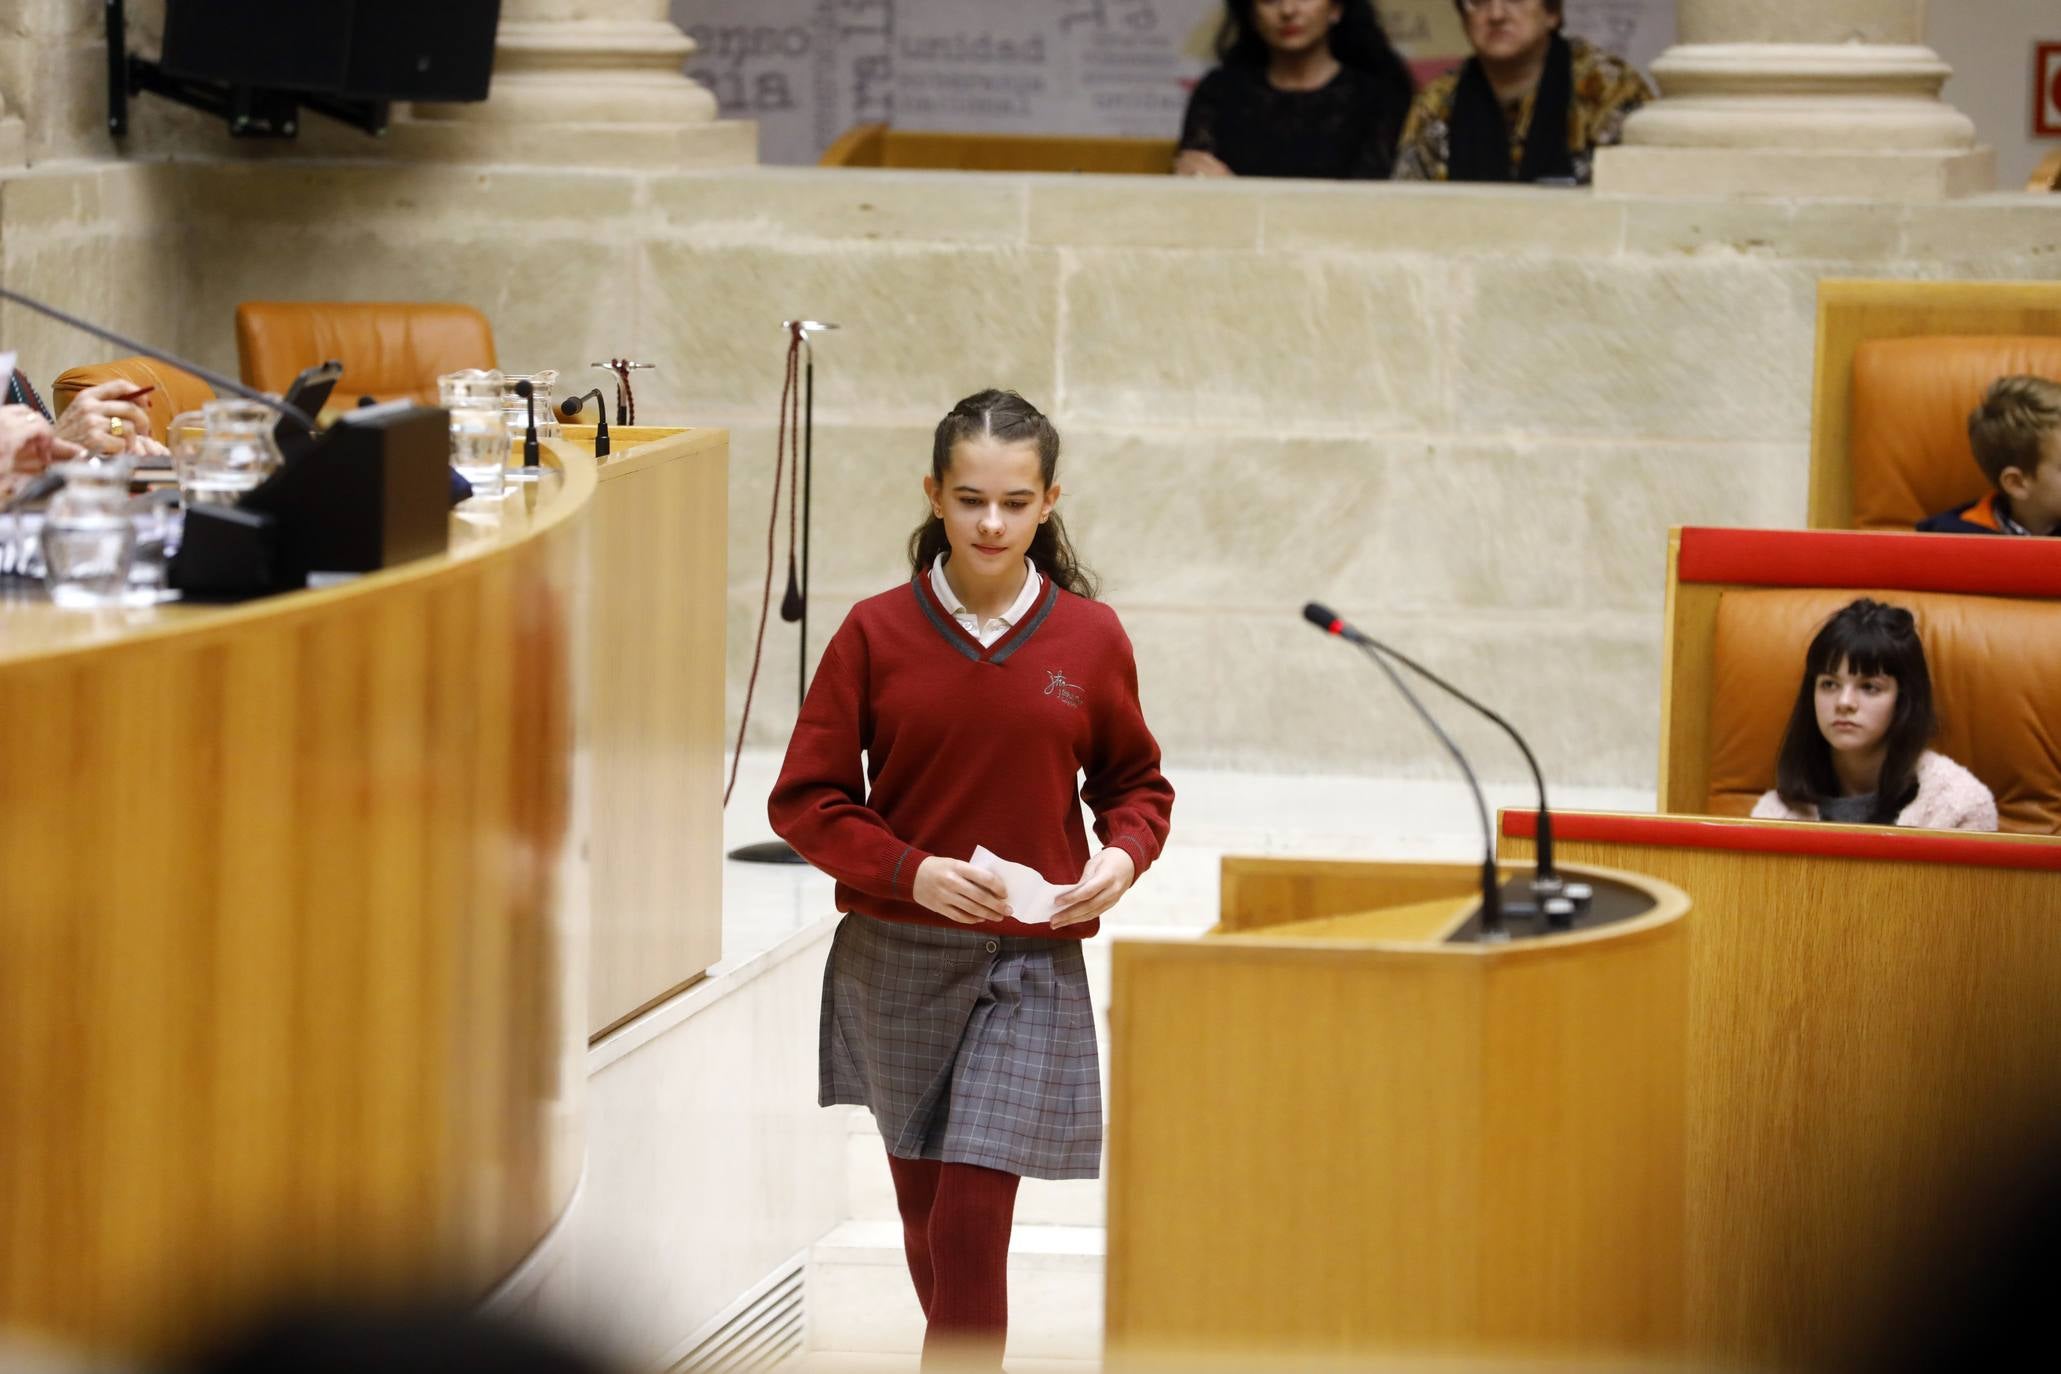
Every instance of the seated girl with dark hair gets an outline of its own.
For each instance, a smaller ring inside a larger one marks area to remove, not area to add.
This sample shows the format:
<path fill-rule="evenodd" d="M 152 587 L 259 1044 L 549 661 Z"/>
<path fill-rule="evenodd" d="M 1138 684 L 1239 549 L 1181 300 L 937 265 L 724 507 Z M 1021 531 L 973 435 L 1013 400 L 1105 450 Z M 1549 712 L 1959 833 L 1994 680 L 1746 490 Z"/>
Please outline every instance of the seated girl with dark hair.
<path fill-rule="evenodd" d="M 1198 83 L 1187 108 L 1174 171 L 1181 175 L 1380 179 L 1391 176 L 1396 146 L 1414 95 L 1414 79 L 1387 39 L 1370 0 L 1230 0 L 1215 44 L 1220 64 Z"/>
<path fill-rule="evenodd" d="M 1753 817 L 1982 831 L 1998 829 L 1997 809 L 1990 790 L 1964 767 L 1927 747 L 1937 729 L 1929 671 L 1911 612 L 1862 597 L 1836 613 L 1814 637 L 1806 653 L 1805 670 L 1777 762 L 1777 787 L 1762 796 L 1752 811 Z"/>

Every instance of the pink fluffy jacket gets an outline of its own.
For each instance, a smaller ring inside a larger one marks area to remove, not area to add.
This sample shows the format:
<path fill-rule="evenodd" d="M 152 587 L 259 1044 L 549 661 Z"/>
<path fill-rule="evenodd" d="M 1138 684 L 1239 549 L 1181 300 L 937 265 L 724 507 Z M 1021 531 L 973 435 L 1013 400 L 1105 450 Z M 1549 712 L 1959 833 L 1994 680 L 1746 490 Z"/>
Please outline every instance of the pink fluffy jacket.
<path fill-rule="evenodd" d="M 1902 827 L 1980 831 L 1997 831 L 1998 816 L 1992 792 L 1967 768 L 1929 749 L 1920 756 L 1916 771 L 1919 793 L 1895 820 Z M 1817 806 L 1791 807 L 1772 789 L 1759 798 L 1751 814 L 1754 818 L 1817 821 Z"/>

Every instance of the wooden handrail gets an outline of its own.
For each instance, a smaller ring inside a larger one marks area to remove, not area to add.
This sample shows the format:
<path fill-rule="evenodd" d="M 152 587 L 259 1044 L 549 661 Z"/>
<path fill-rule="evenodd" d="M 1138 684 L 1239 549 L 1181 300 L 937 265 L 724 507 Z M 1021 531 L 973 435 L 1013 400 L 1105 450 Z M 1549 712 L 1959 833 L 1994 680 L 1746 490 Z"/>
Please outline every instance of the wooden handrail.
<path fill-rule="evenodd" d="M 1174 140 L 1080 136 L 897 130 L 883 123 L 855 125 L 838 138 L 818 161 L 825 167 L 883 167 L 912 169 L 1014 172 L 1070 172 L 1104 174 L 1163 175 L 1170 172 L 1176 147 Z"/>

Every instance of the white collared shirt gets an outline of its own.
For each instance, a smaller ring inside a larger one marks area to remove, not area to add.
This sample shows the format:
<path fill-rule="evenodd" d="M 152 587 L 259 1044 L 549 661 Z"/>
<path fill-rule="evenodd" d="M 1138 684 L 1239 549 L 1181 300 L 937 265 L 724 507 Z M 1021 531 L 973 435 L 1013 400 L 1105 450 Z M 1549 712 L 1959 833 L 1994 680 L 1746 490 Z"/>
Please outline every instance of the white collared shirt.
<path fill-rule="evenodd" d="M 934 560 L 929 576 L 931 586 L 940 603 L 948 609 L 958 623 L 978 639 L 983 648 L 990 647 L 1031 612 L 1037 602 L 1043 580 L 1031 560 L 1025 559 L 1027 577 L 1020 594 L 1006 610 L 983 624 L 978 617 L 961 603 L 944 572 L 945 556 L 941 553 Z"/>

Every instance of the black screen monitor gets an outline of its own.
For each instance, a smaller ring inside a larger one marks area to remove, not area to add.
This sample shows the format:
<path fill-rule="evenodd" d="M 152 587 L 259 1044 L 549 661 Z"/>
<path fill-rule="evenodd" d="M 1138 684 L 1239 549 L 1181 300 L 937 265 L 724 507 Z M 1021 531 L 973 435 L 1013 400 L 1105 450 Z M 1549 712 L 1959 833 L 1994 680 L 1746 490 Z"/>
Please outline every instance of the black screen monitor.
<path fill-rule="evenodd" d="M 312 575 L 364 573 L 444 552 L 448 545 L 449 468 L 447 411 L 399 402 L 349 412 L 298 459 L 282 467 L 233 506 L 197 505 L 189 508 L 181 547 L 169 570 L 171 583 L 190 598 L 233 600 L 305 587 Z"/>
<path fill-rule="evenodd" d="M 309 573 L 366 572 L 446 551 L 449 498 L 449 430 L 446 410 L 396 402 L 345 413 L 299 460 L 284 467 L 242 498 L 238 508 L 271 515 L 279 523 L 275 570 L 283 587 L 301 586 Z"/>
<path fill-rule="evenodd" d="M 402 101 L 478 101 L 487 97 L 501 0 L 327 0 L 167 0 L 161 66 L 170 75 L 237 86 L 319 94 L 348 99 Z"/>
<path fill-rule="evenodd" d="M 335 360 L 328 360 L 300 370 L 282 398 L 289 404 L 311 416 L 316 416 L 326 404 L 343 371 L 342 362 Z"/>
<path fill-rule="evenodd" d="M 319 417 L 344 369 L 339 361 L 328 360 L 304 369 L 298 373 L 284 395 L 285 402 L 311 418 Z M 317 436 L 290 416 L 282 415 L 275 426 L 274 435 L 285 461 L 293 462 L 313 444 Z"/>

